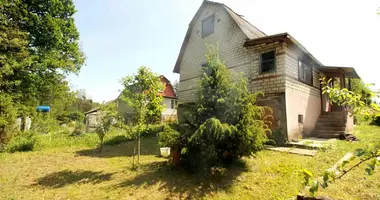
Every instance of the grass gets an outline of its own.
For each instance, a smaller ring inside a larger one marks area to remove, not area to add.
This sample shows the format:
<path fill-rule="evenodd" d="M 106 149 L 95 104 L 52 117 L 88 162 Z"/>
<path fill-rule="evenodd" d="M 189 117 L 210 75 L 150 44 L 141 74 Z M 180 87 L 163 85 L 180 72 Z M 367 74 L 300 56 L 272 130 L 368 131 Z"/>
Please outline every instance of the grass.
<path fill-rule="evenodd" d="M 319 151 L 315 157 L 309 157 L 262 150 L 254 158 L 243 158 L 245 165 L 239 165 L 230 169 L 223 175 L 217 175 L 210 177 L 201 177 L 169 169 L 166 165 L 167 160 L 156 156 L 158 152 L 156 137 L 145 137 L 142 142 L 141 170 L 132 170 L 132 156 L 134 141 L 129 141 L 112 146 L 105 146 L 102 153 L 96 152 L 97 136 L 93 134 L 70 138 L 47 135 L 39 136 L 36 149 L 32 152 L 0 153 L 0 199 L 201 199 L 293 199 L 302 188 L 302 169 L 308 169 L 316 176 L 322 175 L 324 170 L 330 167 L 347 152 L 356 148 L 364 147 L 367 142 L 380 142 L 380 128 L 372 126 L 358 126 L 355 130 L 355 134 L 360 138 L 361 142 L 353 142 L 338 141 L 332 144 L 331 148 Z M 377 168 L 373 176 L 365 175 L 364 166 L 360 169 L 356 169 L 324 190 L 320 191 L 319 195 L 326 195 L 338 199 L 380 199 L 380 172 Z"/>

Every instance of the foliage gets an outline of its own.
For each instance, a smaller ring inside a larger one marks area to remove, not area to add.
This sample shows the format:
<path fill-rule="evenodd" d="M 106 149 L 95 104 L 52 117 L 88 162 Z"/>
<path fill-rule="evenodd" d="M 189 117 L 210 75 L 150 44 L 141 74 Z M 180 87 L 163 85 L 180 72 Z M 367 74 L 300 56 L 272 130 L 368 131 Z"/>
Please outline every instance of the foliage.
<path fill-rule="evenodd" d="M 367 104 L 365 105 L 370 105 L 372 102 L 372 98 L 375 94 L 372 91 L 369 86 L 372 84 L 365 84 L 363 81 L 363 80 L 357 78 L 351 80 L 351 87 L 353 92 L 357 94 L 361 94 L 361 100 Z"/>
<path fill-rule="evenodd" d="M 335 104 L 341 106 L 349 106 L 353 107 L 354 114 L 358 112 L 364 108 L 369 108 L 377 112 L 380 112 L 380 109 L 378 105 L 374 103 L 372 103 L 369 105 L 365 102 L 369 102 L 372 97 L 376 96 L 376 93 L 372 92 L 371 92 L 365 96 L 362 95 L 362 93 L 358 93 L 353 91 L 351 91 L 346 88 L 342 88 L 342 89 L 335 87 L 330 87 L 331 79 L 327 80 L 325 79 L 327 78 L 321 78 L 321 82 L 322 86 L 323 86 L 322 91 L 323 94 L 327 93 L 331 104 Z"/>
<path fill-rule="evenodd" d="M 372 175 L 375 169 L 376 165 L 380 165 L 380 143 L 378 140 L 377 142 L 368 144 L 367 148 L 356 149 L 353 153 L 349 153 L 338 162 L 334 167 L 330 169 L 325 171 L 323 175 L 322 180 L 317 179 L 312 181 L 312 173 L 306 170 L 304 171 L 305 183 L 304 183 L 309 189 L 309 191 L 313 197 L 318 191 L 319 186 L 325 188 L 329 186 L 329 184 L 339 179 L 355 168 L 359 167 L 362 163 L 367 163 L 367 167 L 365 169 L 368 175 Z M 354 112 L 358 112 L 366 108 L 370 108 L 375 112 L 380 112 L 380 107 L 376 104 L 367 104 L 368 100 L 365 100 L 369 97 L 365 96 L 363 97 L 361 92 L 355 91 L 350 91 L 345 88 L 340 89 L 340 88 L 330 86 L 331 79 L 326 81 L 325 78 L 321 78 L 321 82 L 323 86 L 322 93 L 327 93 L 329 97 L 330 103 L 335 104 L 342 106 L 351 106 L 354 108 Z M 358 160 L 355 164 L 346 169 L 346 166 L 353 162 L 354 160 Z M 369 96 L 371 97 L 375 95 L 372 91 Z"/>
<path fill-rule="evenodd" d="M 173 128 L 168 124 L 164 126 L 162 132 L 160 132 L 156 135 L 158 135 L 158 145 L 161 147 L 172 147 L 177 144 L 178 140 L 179 142 L 180 133 L 174 128 Z M 174 124 L 173 126 L 175 126 Z"/>
<path fill-rule="evenodd" d="M 110 131 L 113 125 L 117 119 L 118 118 L 118 114 L 116 108 L 116 103 L 114 102 L 110 102 L 112 103 L 109 103 L 101 105 L 97 115 L 97 121 L 99 122 L 99 126 L 96 130 L 96 132 L 98 135 L 100 141 L 99 146 L 99 151 L 101 152 L 103 148 L 103 144 L 105 135 Z"/>
<path fill-rule="evenodd" d="M 380 114 L 376 114 L 374 115 L 373 115 L 372 119 L 371 124 L 375 125 L 380 126 Z"/>
<path fill-rule="evenodd" d="M 109 137 L 106 137 L 104 140 L 104 145 L 112 146 L 115 145 L 123 143 L 129 141 L 133 140 L 133 136 L 132 129 L 128 127 L 119 128 L 114 126 L 112 128 L 108 134 Z"/>
<path fill-rule="evenodd" d="M 161 114 L 163 109 L 163 97 L 158 93 L 164 90 L 164 86 L 161 81 L 159 76 L 155 74 L 148 68 L 142 65 L 138 70 L 137 75 L 128 76 L 123 78 L 122 81 L 124 88 L 121 95 L 121 100 L 127 103 L 129 107 L 133 110 L 133 120 L 132 124 L 136 127 L 137 139 L 137 165 L 139 165 L 140 157 L 140 147 L 141 139 L 140 134 L 145 128 L 146 124 L 150 124 L 159 122 L 161 118 Z"/>
<path fill-rule="evenodd" d="M 36 141 L 33 132 L 26 132 L 18 134 L 17 135 L 11 138 L 11 139 L 7 144 L 5 148 L 5 151 L 11 153 L 17 152 L 20 151 L 32 151 Z"/>
<path fill-rule="evenodd" d="M 84 57 L 79 47 L 79 34 L 75 26 L 73 16 L 75 12 L 75 8 L 72 0 L 62 1 L 57 1 L 41 0 L 43 1 L 2 0 L 0 8 L 0 96 L 1 100 L 0 111 L 0 127 L 1 135 L 5 135 L 6 126 L 11 126 L 14 121 L 14 113 L 20 116 L 26 116 L 31 115 L 36 105 L 49 105 L 54 108 L 52 112 L 54 116 L 59 114 L 70 101 L 71 97 L 70 89 L 68 83 L 65 79 L 69 73 L 78 73 L 84 62 Z"/>
<path fill-rule="evenodd" d="M 325 171 L 323 175 L 322 179 L 312 180 L 313 176 L 311 172 L 304 170 L 304 177 L 305 181 L 304 184 L 308 187 L 311 194 L 313 197 L 318 191 L 318 187 L 327 188 L 329 184 L 341 178 L 349 172 L 355 168 L 366 162 L 368 166 L 364 169 L 368 175 L 373 175 L 376 165 L 380 165 L 380 144 L 375 145 L 377 146 L 372 146 L 367 149 L 356 149 L 353 154 L 349 153 L 339 162 L 332 168 Z M 354 160 L 358 160 L 355 164 L 347 168 L 346 166 Z"/>
<path fill-rule="evenodd" d="M 46 134 L 60 129 L 60 127 L 58 123 L 54 117 L 52 113 L 34 113 L 34 115 L 32 118 L 31 130 L 38 133 L 42 134 Z"/>
<path fill-rule="evenodd" d="M 85 127 L 83 123 L 81 122 L 83 121 L 77 121 L 76 120 L 74 129 L 71 135 L 72 136 L 78 136 L 84 133 L 84 129 Z"/>
<path fill-rule="evenodd" d="M 1 92 L 0 93 L 0 144 L 8 142 L 7 141 L 7 133 L 11 132 L 9 130 L 15 121 L 17 112 L 12 101 L 12 97 L 8 95 Z"/>
<path fill-rule="evenodd" d="M 179 84 L 178 80 L 175 80 L 173 84 L 173 88 L 177 96 L 178 96 L 179 88 Z"/>
<path fill-rule="evenodd" d="M 121 100 L 127 103 L 134 111 L 134 124 L 141 125 L 146 123 L 154 123 L 160 121 L 161 114 L 163 107 L 162 100 L 163 102 L 163 97 L 160 95 L 158 95 L 159 91 L 163 90 L 164 87 L 158 75 L 154 74 L 148 67 L 143 66 L 138 69 L 138 73 L 133 76 L 127 76 L 122 79 L 122 83 L 124 87 L 121 98 Z"/>
<path fill-rule="evenodd" d="M 145 136 L 156 136 L 158 133 L 163 131 L 166 125 L 164 124 L 149 124 L 145 126 L 144 127 L 144 128 L 140 130 L 140 135 L 144 137 Z M 136 136 L 139 133 L 135 133 Z"/>
<path fill-rule="evenodd" d="M 83 122 L 85 117 L 83 113 L 79 111 L 70 111 L 72 112 L 67 111 L 62 114 L 56 117 L 56 118 L 60 124 L 68 124 L 68 123 L 73 121 L 76 122 L 76 121 Z"/>
<path fill-rule="evenodd" d="M 263 144 L 266 140 L 266 131 L 268 131 L 268 127 L 261 118 L 264 108 L 254 105 L 258 96 L 263 94 L 261 93 L 251 94 L 247 88 L 247 79 L 240 76 L 233 77 L 230 73 L 225 65 L 220 60 L 217 47 L 209 46 L 209 52 L 206 56 L 207 61 L 207 65 L 202 68 L 202 76 L 199 87 L 199 94 L 196 113 L 191 116 L 186 116 L 187 122 L 180 125 L 185 131 L 180 139 L 184 148 L 183 160 L 185 161 L 185 166 L 191 170 L 208 171 L 211 167 L 223 164 L 229 164 L 233 163 L 239 158 L 243 156 L 249 156 L 261 149 Z"/>

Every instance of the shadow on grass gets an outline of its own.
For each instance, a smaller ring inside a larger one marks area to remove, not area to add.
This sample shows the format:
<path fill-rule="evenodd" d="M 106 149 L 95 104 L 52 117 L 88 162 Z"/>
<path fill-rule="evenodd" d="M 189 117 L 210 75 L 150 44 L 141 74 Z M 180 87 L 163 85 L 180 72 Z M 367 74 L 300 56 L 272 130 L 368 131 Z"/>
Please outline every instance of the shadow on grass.
<path fill-rule="evenodd" d="M 36 180 L 37 183 L 32 185 L 33 186 L 42 186 L 54 188 L 59 188 L 72 184 L 84 184 L 89 183 L 96 184 L 101 182 L 110 180 L 113 174 L 109 173 L 96 172 L 85 170 L 81 170 L 73 171 L 69 170 L 66 170 L 62 171 L 49 174 L 43 177 Z"/>
<path fill-rule="evenodd" d="M 115 145 L 112 146 L 106 145 L 103 146 L 103 150 L 101 153 L 97 148 L 93 149 L 88 149 L 77 151 L 76 154 L 80 156 L 100 157 L 103 158 L 119 157 L 126 156 L 133 156 L 134 149 L 136 145 L 136 141 L 129 141 Z M 150 136 L 141 139 L 141 155 L 158 155 L 159 151 L 157 144 L 157 138 L 155 137 Z"/>
<path fill-rule="evenodd" d="M 138 175 L 131 179 L 120 183 L 110 188 L 110 189 L 132 187 L 143 189 L 147 189 L 150 187 L 154 187 L 161 191 L 167 191 L 170 195 L 171 198 L 180 199 L 199 199 L 217 191 L 223 190 L 227 191 L 237 179 L 242 172 L 248 171 L 245 163 L 239 163 L 230 167 L 223 173 L 214 173 L 211 175 L 204 176 L 196 174 L 191 174 L 181 170 L 171 169 L 165 161 L 163 162 L 155 162 L 140 166 Z"/>

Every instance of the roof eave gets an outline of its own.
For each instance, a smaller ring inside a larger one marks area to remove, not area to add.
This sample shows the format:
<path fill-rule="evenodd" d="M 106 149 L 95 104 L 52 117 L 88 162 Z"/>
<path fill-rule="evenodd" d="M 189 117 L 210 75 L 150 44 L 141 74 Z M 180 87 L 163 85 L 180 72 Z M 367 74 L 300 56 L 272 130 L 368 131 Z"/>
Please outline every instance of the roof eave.
<path fill-rule="evenodd" d="M 253 46 L 259 45 L 260 44 L 276 42 L 283 42 L 292 43 L 295 45 L 308 56 L 319 65 L 322 66 L 324 65 L 310 53 L 305 47 L 289 34 L 285 32 L 286 33 L 282 33 L 268 36 L 246 41 L 244 44 L 244 47 Z"/>

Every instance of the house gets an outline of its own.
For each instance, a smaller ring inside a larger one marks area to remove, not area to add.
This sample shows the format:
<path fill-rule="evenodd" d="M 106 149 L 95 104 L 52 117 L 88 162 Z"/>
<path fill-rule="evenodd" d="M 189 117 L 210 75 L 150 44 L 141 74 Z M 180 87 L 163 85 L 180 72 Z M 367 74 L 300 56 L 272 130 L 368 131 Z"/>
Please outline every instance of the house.
<path fill-rule="evenodd" d="M 164 90 L 159 92 L 158 95 L 162 95 L 163 99 L 164 108 L 161 114 L 161 120 L 162 122 L 171 120 L 175 120 L 177 117 L 177 112 L 178 98 L 174 89 L 170 82 L 165 76 L 161 75 L 160 78 L 161 82 L 165 85 Z M 105 103 L 109 103 L 116 102 L 118 111 L 124 118 L 126 123 L 130 120 L 134 112 L 132 108 L 120 98 L 120 94 L 115 100 L 109 101 Z M 93 132 L 98 126 L 97 116 L 99 115 L 99 108 L 95 108 L 85 113 L 86 117 L 86 128 L 87 132 Z"/>
<path fill-rule="evenodd" d="M 172 85 L 168 79 L 164 76 L 162 75 L 161 74 L 160 79 L 164 86 L 164 90 L 159 92 L 158 95 L 162 95 L 163 99 L 164 108 L 161 114 L 161 121 L 164 121 L 173 120 L 177 118 L 177 112 L 178 98 L 174 89 Z M 128 104 L 120 99 L 120 94 L 119 96 L 116 100 L 119 113 L 123 115 L 127 122 L 129 121 L 133 114 L 133 112 L 132 108 L 128 106 Z"/>
<path fill-rule="evenodd" d="M 327 96 L 321 94 L 320 77 L 334 78 L 333 85 L 341 87 L 350 87 L 350 78 L 359 78 L 353 67 L 335 67 L 325 66 L 319 61 L 300 43 L 288 33 L 282 33 L 274 35 L 267 35 L 224 4 L 208 1 L 204 1 L 190 23 L 179 53 L 173 72 L 179 73 L 180 77 L 178 96 L 181 102 L 188 103 L 196 101 L 196 89 L 200 78 L 201 66 L 206 62 L 205 55 L 207 50 L 205 44 L 214 44 L 219 43 L 220 56 L 231 71 L 242 73 L 248 78 L 248 89 L 252 92 L 263 91 L 266 95 L 258 101 L 258 105 L 266 105 L 272 107 L 274 118 L 274 131 L 280 131 L 284 139 L 288 141 L 308 136 L 321 137 L 337 137 L 339 133 L 352 131 L 353 121 L 348 108 L 333 106 L 329 105 Z"/>

